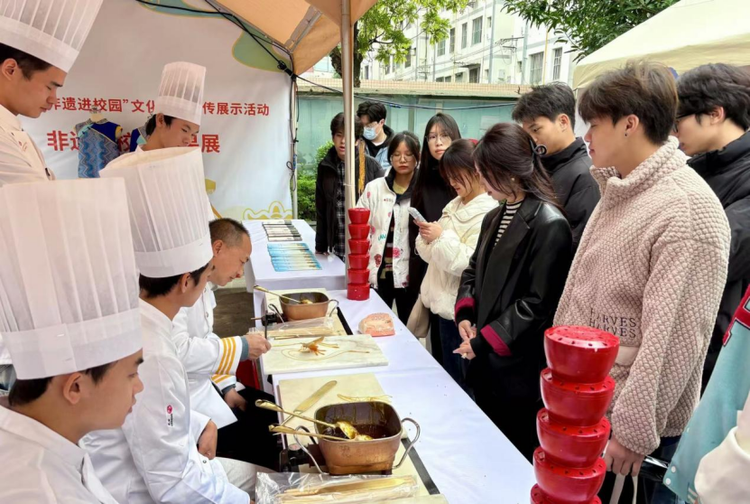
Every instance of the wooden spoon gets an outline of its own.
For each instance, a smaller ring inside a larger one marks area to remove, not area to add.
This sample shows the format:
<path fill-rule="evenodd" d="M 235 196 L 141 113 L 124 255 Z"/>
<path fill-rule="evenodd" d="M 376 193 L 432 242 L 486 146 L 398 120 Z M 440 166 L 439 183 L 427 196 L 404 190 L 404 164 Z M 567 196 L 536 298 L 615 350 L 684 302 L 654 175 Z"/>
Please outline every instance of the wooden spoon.
<path fill-rule="evenodd" d="M 359 434 L 356 428 L 351 423 L 344 421 L 339 421 L 333 424 L 315 419 L 291 412 L 285 410 L 272 402 L 258 399 L 255 403 L 256 407 L 278 412 L 295 417 L 333 429 L 339 428 L 349 439 L 368 440 L 372 440 L 372 437 L 363 434 Z"/>
<path fill-rule="evenodd" d="M 300 301 L 284 295 L 277 293 L 273 292 L 258 285 L 254 285 L 253 289 L 262 292 L 266 293 L 271 294 L 280 298 L 293 302 L 293 303 L 302 304 Z"/>

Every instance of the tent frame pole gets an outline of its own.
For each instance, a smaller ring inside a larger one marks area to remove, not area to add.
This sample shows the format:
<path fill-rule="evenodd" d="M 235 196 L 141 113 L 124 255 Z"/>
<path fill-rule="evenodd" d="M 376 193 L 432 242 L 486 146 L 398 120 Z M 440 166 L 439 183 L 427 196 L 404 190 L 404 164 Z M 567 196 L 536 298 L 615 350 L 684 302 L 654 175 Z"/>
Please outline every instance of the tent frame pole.
<path fill-rule="evenodd" d="M 351 20 L 351 9 L 350 0 L 341 0 L 341 31 L 343 96 L 344 102 L 345 134 L 345 179 L 344 183 L 345 199 L 345 206 L 347 210 L 354 207 L 356 203 L 354 168 L 354 137 L 353 104 L 353 26 Z M 345 263 L 346 267 L 345 274 L 345 280 L 348 285 L 348 256 L 350 252 L 348 244 L 349 234 L 348 229 L 349 219 L 348 210 L 345 214 L 346 229 L 345 234 L 347 239 Z"/>

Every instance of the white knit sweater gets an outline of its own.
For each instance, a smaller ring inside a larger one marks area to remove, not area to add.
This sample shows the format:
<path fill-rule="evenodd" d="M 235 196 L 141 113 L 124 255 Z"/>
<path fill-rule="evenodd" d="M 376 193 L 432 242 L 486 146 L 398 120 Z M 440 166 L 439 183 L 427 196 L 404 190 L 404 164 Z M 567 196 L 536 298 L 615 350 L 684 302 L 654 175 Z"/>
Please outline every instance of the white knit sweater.
<path fill-rule="evenodd" d="M 596 327 L 611 332 L 620 338 L 621 354 L 611 373 L 617 385 L 610 412 L 614 436 L 626 447 L 640 454 L 649 454 L 658 447 L 660 438 L 681 435 L 698 401 L 703 364 L 726 279 L 730 239 L 730 230 L 721 204 L 710 188 L 686 163 L 686 156 L 677 149 L 677 140 L 671 139 L 623 180 L 614 168 L 592 168 L 591 172 L 600 186 L 602 197 L 587 226 L 573 263 L 555 319 L 555 325 L 580 325 Z"/>

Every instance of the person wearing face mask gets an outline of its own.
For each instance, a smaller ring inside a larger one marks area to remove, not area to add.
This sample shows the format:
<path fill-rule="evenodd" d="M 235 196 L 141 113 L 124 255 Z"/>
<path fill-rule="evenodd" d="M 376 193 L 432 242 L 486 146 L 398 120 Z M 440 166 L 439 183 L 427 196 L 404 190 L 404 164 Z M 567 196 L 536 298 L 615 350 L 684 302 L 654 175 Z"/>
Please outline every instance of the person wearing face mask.
<path fill-rule="evenodd" d="M 480 228 L 485 215 L 497 206 L 497 201 L 487 195 L 474 166 L 473 158 L 474 142 L 466 139 L 460 139 L 453 142 L 445 152 L 439 164 L 442 177 L 449 182 L 458 196 L 446 205 L 439 220 L 431 223 L 416 222 L 421 231 L 416 241 L 416 249 L 422 259 L 429 264 L 420 291 L 420 299 L 424 306 L 439 318 L 439 328 L 443 354 L 443 366 L 455 381 L 467 390 L 465 360 L 452 352 L 462 343 L 454 318 L 456 299 L 462 273 L 468 265 L 479 238 Z"/>
<path fill-rule="evenodd" d="M 391 167 L 388 151 L 390 143 L 394 135 L 393 130 L 385 124 L 387 116 L 387 111 L 385 107 L 382 103 L 367 101 L 359 105 L 357 112 L 357 116 L 363 126 L 362 137 L 367 148 L 367 154 L 376 159 L 387 175 Z"/>
<path fill-rule="evenodd" d="M 365 186 L 364 192 L 357 203 L 357 207 L 370 209 L 371 242 L 369 266 L 371 284 L 391 310 L 395 301 L 399 318 L 406 324 L 416 298 L 408 289 L 408 267 L 411 248 L 408 239 L 409 208 L 419 153 L 419 141 L 415 135 L 405 131 L 394 136 L 388 150 L 392 168 L 386 177 L 376 179 Z"/>
<path fill-rule="evenodd" d="M 574 251 L 577 247 L 586 225 L 599 199 L 599 189 L 590 172 L 591 161 L 584 140 L 575 136 L 575 99 L 572 89 L 564 83 L 553 83 L 545 85 L 533 87 L 531 91 L 521 96 L 513 109 L 512 118 L 524 128 L 532 137 L 537 145 L 543 146 L 542 164 L 550 175 L 557 198 L 572 228 Z"/>
<path fill-rule="evenodd" d="M 526 458 L 531 460 L 538 441 L 535 423 L 536 414 L 542 407 L 539 376 L 545 365 L 542 333 L 551 326 L 572 259 L 572 234 L 569 224 L 559 208 L 550 179 L 534 149 L 533 140 L 519 125 L 501 122 L 489 129 L 474 150 L 473 158 L 488 195 L 502 205 L 487 214 L 482 222 L 479 241 L 467 267 L 462 274 L 455 307 L 455 318 L 462 341 L 455 353 L 470 361 L 467 379 L 474 393 L 477 404 Z"/>
<path fill-rule="evenodd" d="M 4 2 L 0 7 L 0 186 L 11 183 L 45 181 L 54 179 L 54 174 L 47 166 L 40 151 L 27 133 L 23 130 L 18 116 L 37 118 L 56 104 L 57 89 L 61 88 L 85 41 L 97 15 L 103 0 L 88 0 L 66 3 L 61 9 L 55 0 L 43 0 L 34 2 Z"/>
<path fill-rule="evenodd" d="M 88 453 L 78 444 L 81 438 L 95 429 L 120 429 L 143 388 L 138 369 L 142 359 L 142 334 L 138 304 L 138 277 L 132 244 L 125 187 L 121 180 L 76 180 L 51 183 L 43 182 L 7 185 L 0 189 L 0 300 L 0 326 L 18 375 L 8 397 L 0 398 L 0 452 L 4 460 L 0 490 L 0 503 L 113 504 L 117 502 L 97 478 Z"/>
<path fill-rule="evenodd" d="M 276 439 L 268 430 L 268 425 L 277 421 L 274 413 L 252 407 L 256 399 L 274 400 L 271 396 L 255 389 L 236 390 L 237 381 L 235 375 L 240 362 L 250 359 L 256 360 L 272 347 L 261 333 L 221 338 L 213 332 L 213 312 L 216 305 L 213 286 L 223 287 L 233 279 L 242 277 L 245 263 L 249 260 L 252 249 L 249 233 L 240 223 L 228 218 L 220 218 L 209 223 L 212 244 L 214 269 L 209 273 L 209 281 L 199 299 L 193 306 L 181 309 L 173 321 L 172 339 L 188 376 L 191 402 L 194 410 L 211 418 L 218 428 L 217 455 L 255 463 L 268 467 L 275 467 L 278 463 Z"/>
<path fill-rule="evenodd" d="M 426 126 L 421 153 L 421 157 L 412 196 L 411 206 L 418 210 L 427 222 L 436 222 L 441 216 L 446 205 L 457 196 L 455 190 L 440 174 L 439 163 L 444 153 L 454 140 L 460 139 L 461 135 L 456 121 L 448 114 L 438 113 L 429 120 Z M 416 298 L 419 294 L 428 264 L 416 253 L 411 255 L 409 263 L 409 289 Z M 439 329 L 439 317 L 433 314 L 429 316 L 429 335 L 428 348 L 435 359 L 442 364 L 442 350 Z M 414 220 L 410 218 L 409 231 L 409 242 L 410 250 L 416 250 L 416 240 L 421 230 Z M 430 313 L 421 302 L 417 300 L 414 311 Z"/>

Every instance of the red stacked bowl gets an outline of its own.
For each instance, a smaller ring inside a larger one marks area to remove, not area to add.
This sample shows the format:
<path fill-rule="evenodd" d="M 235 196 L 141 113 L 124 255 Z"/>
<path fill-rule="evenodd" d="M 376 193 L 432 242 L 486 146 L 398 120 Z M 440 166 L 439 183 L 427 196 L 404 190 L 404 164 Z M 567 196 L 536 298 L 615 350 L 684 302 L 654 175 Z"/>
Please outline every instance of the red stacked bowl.
<path fill-rule="evenodd" d="M 603 459 L 598 459 L 592 466 L 584 468 L 571 468 L 551 462 L 542 448 L 537 448 L 534 454 L 534 470 L 538 485 L 541 491 L 551 504 L 583 504 L 592 502 L 595 498 L 603 483 L 606 472 L 606 465 Z"/>
<path fill-rule="evenodd" d="M 350 223 L 348 227 L 350 238 L 349 243 L 349 264 L 347 294 L 348 299 L 357 300 L 369 300 L 369 253 L 370 243 L 369 238 L 371 229 L 369 224 L 370 210 L 363 208 L 353 208 L 348 210 Z"/>
<path fill-rule="evenodd" d="M 539 486 L 540 485 L 536 485 L 532 488 L 531 495 L 531 504 L 556 504 L 556 502 L 547 497 L 542 491 Z M 595 497 L 590 501 L 586 502 L 585 504 L 602 504 L 602 503 L 599 497 Z"/>
<path fill-rule="evenodd" d="M 571 326 L 561 326 L 546 330 L 544 342 L 548 366 L 540 375 L 542 398 L 546 408 L 541 410 L 537 416 L 537 431 L 541 446 L 534 454 L 534 467 L 538 485 L 532 491 L 532 502 L 559 504 L 585 504 L 599 501 L 596 496 L 603 483 L 606 467 L 601 455 L 609 438 L 611 427 L 609 421 L 604 417 L 613 397 L 616 382 L 608 375 L 619 351 L 619 340 L 616 336 L 594 328 Z"/>

